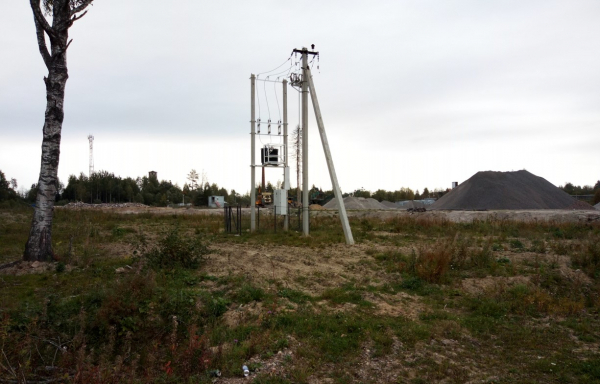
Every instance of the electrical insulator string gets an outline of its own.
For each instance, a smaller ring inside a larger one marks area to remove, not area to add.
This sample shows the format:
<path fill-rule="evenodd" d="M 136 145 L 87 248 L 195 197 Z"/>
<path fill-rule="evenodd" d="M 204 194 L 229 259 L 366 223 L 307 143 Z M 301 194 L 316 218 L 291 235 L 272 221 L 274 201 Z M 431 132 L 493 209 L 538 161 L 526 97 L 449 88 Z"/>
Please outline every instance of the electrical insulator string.
<path fill-rule="evenodd" d="M 281 121 L 281 112 L 280 107 L 278 102 L 277 91 L 276 87 L 277 83 L 274 83 L 274 90 L 277 106 L 279 114 L 279 121 Z"/>

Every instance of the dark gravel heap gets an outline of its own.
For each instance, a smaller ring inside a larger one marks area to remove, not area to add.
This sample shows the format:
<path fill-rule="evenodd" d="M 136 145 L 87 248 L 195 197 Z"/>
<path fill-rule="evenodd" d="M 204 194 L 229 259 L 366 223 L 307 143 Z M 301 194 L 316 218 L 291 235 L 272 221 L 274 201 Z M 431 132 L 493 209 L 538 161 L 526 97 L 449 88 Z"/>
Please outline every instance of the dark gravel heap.
<path fill-rule="evenodd" d="M 509 210 L 532 209 L 594 209 L 591 205 L 575 199 L 543 178 L 536 176 L 525 170 L 513 172 L 503 172 L 485 171 L 479 172 L 453 190 L 446 194 L 429 207 L 428 210 Z"/>

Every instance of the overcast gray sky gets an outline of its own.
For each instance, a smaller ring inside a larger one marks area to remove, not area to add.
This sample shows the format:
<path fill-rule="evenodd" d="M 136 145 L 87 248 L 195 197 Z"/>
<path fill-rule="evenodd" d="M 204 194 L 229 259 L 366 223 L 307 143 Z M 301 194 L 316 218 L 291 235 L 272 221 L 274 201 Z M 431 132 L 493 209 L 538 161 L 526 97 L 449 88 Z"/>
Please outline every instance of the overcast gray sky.
<path fill-rule="evenodd" d="M 145 176 L 149 170 L 182 186 L 190 169 L 206 172 L 209 181 L 243 193 L 250 189 L 250 74 L 267 71 L 283 63 L 294 49 L 314 44 L 320 53 L 319 68 L 313 67 L 315 84 L 342 191 L 409 188 L 449 188 L 452 181 L 462 182 L 480 170 L 507 171 L 525 169 L 554 183 L 594 184 L 600 177 L 600 1 L 586 1 L 295 1 L 249 1 L 231 2 L 184 0 L 169 2 L 150 0 L 96 0 L 86 16 L 71 29 L 72 42 L 68 52 L 69 74 L 66 95 L 59 178 L 88 171 L 88 133 L 94 134 L 95 168 L 126 177 Z M 38 181 L 45 98 L 43 78 L 47 73 L 37 48 L 32 14 L 27 1 L 4 0 L 0 16 L 0 170 L 26 188 Z M 311 107 L 309 183 L 329 189 L 330 181 Z M 268 120 L 267 100 L 273 121 L 280 119 L 272 83 L 260 92 L 261 120 Z M 298 93 L 289 89 L 290 128 L 298 123 Z M 267 179 L 274 183 L 283 177 L 276 170 L 268 170 Z"/>

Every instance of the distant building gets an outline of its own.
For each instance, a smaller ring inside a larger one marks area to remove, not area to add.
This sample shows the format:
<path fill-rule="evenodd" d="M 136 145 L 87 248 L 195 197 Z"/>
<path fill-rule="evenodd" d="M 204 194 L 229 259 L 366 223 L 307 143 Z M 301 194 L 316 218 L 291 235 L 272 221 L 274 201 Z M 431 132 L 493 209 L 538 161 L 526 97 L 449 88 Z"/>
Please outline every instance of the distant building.
<path fill-rule="evenodd" d="M 209 196 L 208 201 L 208 206 L 211 208 L 219 208 L 224 207 L 225 203 L 224 196 Z"/>
<path fill-rule="evenodd" d="M 155 171 L 150 171 L 149 174 L 149 178 L 152 179 L 152 178 L 157 179 L 157 172 Z"/>

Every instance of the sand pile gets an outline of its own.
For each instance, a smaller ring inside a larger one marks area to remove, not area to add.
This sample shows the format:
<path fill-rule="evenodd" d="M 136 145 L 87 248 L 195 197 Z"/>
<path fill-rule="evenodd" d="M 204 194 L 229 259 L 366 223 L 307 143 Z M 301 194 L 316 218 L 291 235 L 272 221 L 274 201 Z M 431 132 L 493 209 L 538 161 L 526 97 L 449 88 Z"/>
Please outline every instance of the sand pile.
<path fill-rule="evenodd" d="M 536 176 L 525 170 L 513 172 L 497 172 L 489 171 L 479 172 L 453 190 L 446 194 L 429 207 L 428 210 L 499 210 L 538 209 L 593 209 L 589 204 L 575 199 L 543 178 Z"/>
<path fill-rule="evenodd" d="M 344 199 L 344 205 L 347 210 L 365 210 L 372 209 L 376 210 L 389 209 L 384 205 L 383 205 L 376 200 L 377 199 L 369 198 L 355 197 L 349 196 Z M 337 200 L 338 199 L 334 198 L 325 205 L 324 204 L 324 208 L 331 209 L 338 209 Z"/>
<path fill-rule="evenodd" d="M 309 206 L 310 210 L 324 210 L 326 209 L 322 206 L 318 204 L 312 204 Z"/>

